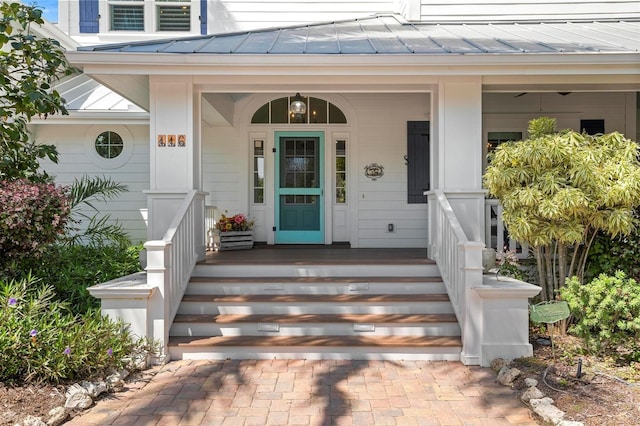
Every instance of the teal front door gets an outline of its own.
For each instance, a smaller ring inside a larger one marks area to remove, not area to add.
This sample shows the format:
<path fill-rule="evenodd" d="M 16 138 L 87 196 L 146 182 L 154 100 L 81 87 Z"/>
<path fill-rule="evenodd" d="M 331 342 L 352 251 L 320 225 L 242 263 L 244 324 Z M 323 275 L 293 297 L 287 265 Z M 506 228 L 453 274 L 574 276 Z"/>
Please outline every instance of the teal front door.
<path fill-rule="evenodd" d="M 276 146 L 276 162 L 275 215 L 276 221 L 275 244 L 324 244 L 324 238 L 324 132 L 276 132 L 275 136 Z"/>

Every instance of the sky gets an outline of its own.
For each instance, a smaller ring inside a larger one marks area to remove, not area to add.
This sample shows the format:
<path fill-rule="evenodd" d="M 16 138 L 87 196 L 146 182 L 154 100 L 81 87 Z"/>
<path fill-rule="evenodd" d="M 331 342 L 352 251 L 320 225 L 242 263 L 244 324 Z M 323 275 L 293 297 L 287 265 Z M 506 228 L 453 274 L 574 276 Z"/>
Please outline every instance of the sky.
<path fill-rule="evenodd" d="M 27 0 L 22 2 L 29 5 L 35 5 L 42 9 L 44 13 L 43 14 L 45 19 L 52 23 L 58 23 L 58 0 Z"/>

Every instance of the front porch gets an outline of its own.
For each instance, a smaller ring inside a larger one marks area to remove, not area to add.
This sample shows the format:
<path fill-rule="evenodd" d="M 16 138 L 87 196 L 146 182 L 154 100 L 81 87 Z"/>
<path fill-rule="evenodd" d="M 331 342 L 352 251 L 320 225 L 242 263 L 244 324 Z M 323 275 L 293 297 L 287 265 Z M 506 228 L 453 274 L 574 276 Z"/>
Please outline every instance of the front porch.
<path fill-rule="evenodd" d="M 533 351 L 528 341 L 528 300 L 539 292 L 540 288 L 525 283 L 482 275 L 482 243 L 468 240 L 445 194 L 438 190 L 429 194 L 429 227 L 430 243 L 428 249 L 353 249 L 346 245 L 308 246 L 276 246 L 258 245 L 252 250 L 205 253 L 204 193 L 193 191 L 186 196 L 163 238 L 145 243 L 148 265 L 145 273 L 93 287 L 90 293 L 102 299 L 102 312 L 131 324 L 132 333 L 157 340 L 162 349 L 158 363 L 174 358 L 209 359 L 244 358 L 381 359 L 459 360 L 468 365 L 488 365 L 495 357 L 512 358 L 529 355 Z M 459 202 L 464 194 L 451 194 L 451 200 Z"/>

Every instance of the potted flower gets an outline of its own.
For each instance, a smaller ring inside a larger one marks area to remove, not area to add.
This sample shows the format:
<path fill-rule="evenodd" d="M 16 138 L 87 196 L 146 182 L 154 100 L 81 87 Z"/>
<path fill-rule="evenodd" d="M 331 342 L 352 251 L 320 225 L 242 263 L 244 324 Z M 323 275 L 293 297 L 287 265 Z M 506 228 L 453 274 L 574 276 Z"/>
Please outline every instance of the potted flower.
<path fill-rule="evenodd" d="M 249 249 L 253 247 L 253 232 L 252 234 L 253 221 L 248 219 L 246 215 L 240 213 L 232 216 L 228 216 L 224 214 L 218 219 L 215 225 L 216 230 L 219 236 L 220 242 L 218 250 L 223 251 L 228 250 Z"/>

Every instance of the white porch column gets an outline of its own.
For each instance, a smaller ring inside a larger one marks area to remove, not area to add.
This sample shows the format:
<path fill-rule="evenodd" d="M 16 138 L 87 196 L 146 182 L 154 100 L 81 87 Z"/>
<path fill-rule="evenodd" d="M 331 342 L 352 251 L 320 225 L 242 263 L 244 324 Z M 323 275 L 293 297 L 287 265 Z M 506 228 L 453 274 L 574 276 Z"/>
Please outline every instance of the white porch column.
<path fill-rule="evenodd" d="M 150 76 L 150 189 L 147 193 L 149 215 L 148 240 L 161 239 L 166 231 L 166 227 L 173 219 L 185 195 L 192 189 L 201 189 L 201 159 L 199 117 L 194 116 L 199 113 L 199 100 L 194 94 L 193 82 L 191 76 Z"/>
<path fill-rule="evenodd" d="M 444 76 L 439 79 L 437 93 L 434 93 L 433 105 L 434 119 L 434 141 L 433 156 L 434 160 L 433 189 L 440 189 L 444 191 L 469 240 L 474 241 L 484 241 L 484 192 L 482 188 L 482 82 L 480 76 Z"/>

